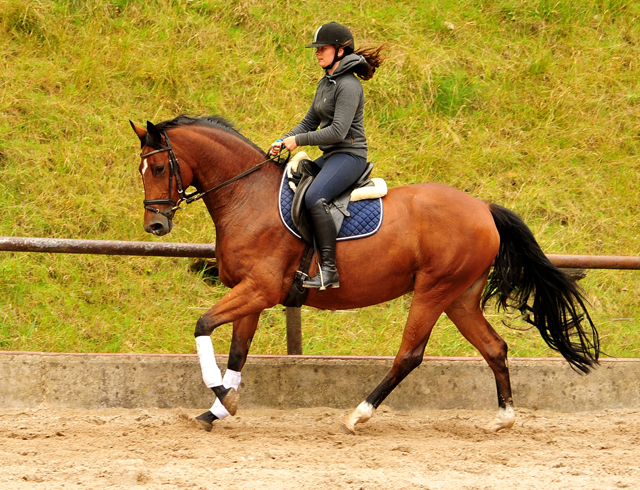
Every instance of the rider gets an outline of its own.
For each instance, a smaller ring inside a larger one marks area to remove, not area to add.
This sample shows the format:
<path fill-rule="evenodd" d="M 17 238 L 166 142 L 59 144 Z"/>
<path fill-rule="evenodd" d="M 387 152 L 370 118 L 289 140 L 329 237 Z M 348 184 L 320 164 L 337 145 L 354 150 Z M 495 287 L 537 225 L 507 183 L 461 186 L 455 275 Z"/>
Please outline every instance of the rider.
<path fill-rule="evenodd" d="M 314 161 L 321 170 L 306 192 L 305 204 L 313 223 L 314 236 L 320 253 L 321 265 L 319 273 L 313 278 L 304 281 L 303 287 L 323 290 L 328 287 L 339 287 L 339 278 L 336 266 L 336 244 L 337 232 L 327 204 L 355 183 L 367 167 L 367 145 L 363 122 L 364 96 L 362 85 L 359 79 L 369 80 L 383 61 L 381 54 L 382 47 L 355 50 L 353 35 L 346 26 L 332 22 L 321 26 L 316 30 L 313 41 L 307 48 L 314 48 L 318 64 L 325 70 L 325 74 L 320 80 L 311 106 L 303 120 L 293 129 L 273 143 L 269 153 L 276 156 L 283 147 L 291 151 L 300 146 L 318 146 L 324 154 Z"/>

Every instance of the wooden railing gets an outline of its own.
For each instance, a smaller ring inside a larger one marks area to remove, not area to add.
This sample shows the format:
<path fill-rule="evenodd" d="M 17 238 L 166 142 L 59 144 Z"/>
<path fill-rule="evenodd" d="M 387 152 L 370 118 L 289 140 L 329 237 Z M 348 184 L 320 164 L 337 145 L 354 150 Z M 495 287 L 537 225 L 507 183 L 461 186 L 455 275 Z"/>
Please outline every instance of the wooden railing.
<path fill-rule="evenodd" d="M 215 258 L 215 245 L 199 244 L 96 240 L 62 239 L 17 237 L 0 237 L 0 251 L 84 254 L 151 256 L 205 258 Z M 626 256 L 549 255 L 548 255 L 547 256 L 558 268 L 569 269 L 607 269 L 640 270 L 640 257 Z M 287 331 L 287 353 L 293 355 L 302 355 L 301 314 L 300 308 L 287 307 L 286 311 Z"/>

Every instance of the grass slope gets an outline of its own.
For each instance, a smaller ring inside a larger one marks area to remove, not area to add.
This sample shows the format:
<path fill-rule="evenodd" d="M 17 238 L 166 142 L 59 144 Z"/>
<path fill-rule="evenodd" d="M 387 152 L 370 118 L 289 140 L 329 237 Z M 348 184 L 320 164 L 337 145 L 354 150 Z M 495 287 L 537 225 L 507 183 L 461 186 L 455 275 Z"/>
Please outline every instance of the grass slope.
<path fill-rule="evenodd" d="M 138 143 L 126 120 L 158 122 L 181 114 L 220 114 L 237 122 L 245 135 L 265 148 L 305 114 L 320 74 L 306 45 L 318 24 L 336 19 L 352 27 L 358 45 L 388 43 L 388 61 L 365 87 L 367 128 L 375 174 L 396 185 L 427 181 L 443 182 L 515 210 L 527 221 L 547 253 L 637 255 L 640 249 L 638 168 L 640 87 L 640 3 L 623 0 L 517 0 L 302 2 L 243 0 L 112 1 L 82 0 L 0 0 L 0 235 L 156 241 L 142 232 L 142 189 L 137 170 Z M 99 352 L 194 352 L 192 334 L 197 316 L 226 292 L 223 287 L 203 281 L 188 259 L 173 259 L 2 253 L 0 260 L 0 349 Z M 360 311 L 331 313 L 303 310 L 304 352 L 311 354 L 395 354 L 411 297 Z M 640 291 L 637 272 L 594 271 L 582 282 L 608 354 L 619 356 L 640 355 Z M 216 231 L 201 203 L 179 214 L 174 232 L 162 240 L 211 243 Z M 251 352 L 282 353 L 286 350 L 284 314 L 279 309 L 265 312 Z M 551 355 L 536 332 L 507 329 L 504 316 L 488 312 L 516 356 Z M 476 355 L 445 318 L 441 320 L 426 351 L 431 355 Z M 213 337 L 217 351 L 227 351 L 231 327 L 221 327 Z"/>

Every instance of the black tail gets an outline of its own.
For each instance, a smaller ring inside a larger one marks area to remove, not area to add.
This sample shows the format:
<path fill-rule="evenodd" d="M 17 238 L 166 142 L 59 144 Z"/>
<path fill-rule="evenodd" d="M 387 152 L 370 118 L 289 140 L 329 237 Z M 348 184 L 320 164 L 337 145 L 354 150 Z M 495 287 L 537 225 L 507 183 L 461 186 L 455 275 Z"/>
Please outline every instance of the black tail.
<path fill-rule="evenodd" d="M 600 350 L 598 333 L 586 309 L 583 296 L 574 281 L 552 264 L 545 255 L 530 230 L 518 215 L 511 211 L 498 205 L 490 204 L 490 209 L 501 239 L 500 247 L 487 285 L 482 297 L 483 308 L 492 296 L 497 296 L 498 308 L 512 307 L 520 310 L 527 322 L 535 326 L 540 332 L 545 342 L 553 349 L 557 351 L 576 369 L 586 373 L 598 362 Z M 532 305 L 527 304 L 533 294 Z"/>

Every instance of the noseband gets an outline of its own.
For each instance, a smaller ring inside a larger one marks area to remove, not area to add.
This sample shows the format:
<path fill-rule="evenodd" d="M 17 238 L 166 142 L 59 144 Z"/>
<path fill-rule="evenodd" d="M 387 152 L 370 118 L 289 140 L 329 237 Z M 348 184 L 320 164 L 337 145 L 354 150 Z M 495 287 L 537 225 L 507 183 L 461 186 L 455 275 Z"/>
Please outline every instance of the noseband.
<path fill-rule="evenodd" d="M 143 200 L 144 208 L 154 213 L 164 215 L 167 219 L 172 220 L 175 213 L 183 202 L 189 204 L 204 197 L 208 193 L 213 192 L 242 178 L 256 171 L 271 161 L 283 167 L 281 159 L 275 160 L 271 157 L 236 176 L 206 191 L 187 194 L 185 190 L 178 160 L 172 148 L 169 138 L 165 131 L 161 131 L 167 144 L 164 147 L 147 153 L 141 154 L 141 158 L 146 158 L 152 155 L 163 152 L 168 152 L 169 156 L 169 198 L 161 199 Z M 179 196 L 178 203 L 172 199 L 172 187 L 174 178 Z M 172 207 L 168 212 L 164 212 L 156 207 L 158 205 L 168 205 Z"/>

